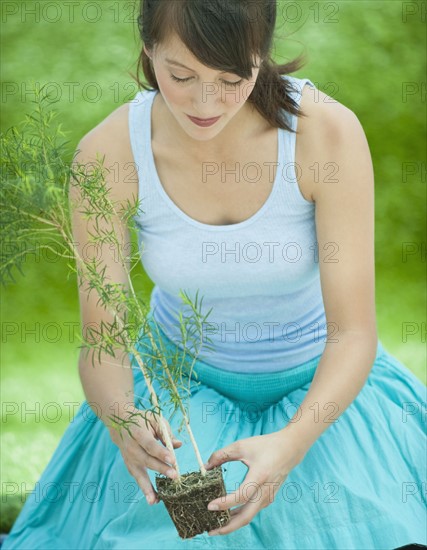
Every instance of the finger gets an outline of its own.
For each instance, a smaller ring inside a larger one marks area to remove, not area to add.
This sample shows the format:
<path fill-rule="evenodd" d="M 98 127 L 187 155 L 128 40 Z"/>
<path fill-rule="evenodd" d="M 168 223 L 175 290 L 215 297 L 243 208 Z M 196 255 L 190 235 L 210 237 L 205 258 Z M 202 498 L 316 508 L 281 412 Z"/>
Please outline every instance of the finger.
<path fill-rule="evenodd" d="M 225 535 L 230 533 L 244 526 L 248 525 L 258 512 L 260 511 L 261 507 L 260 502 L 251 502 L 253 503 L 248 503 L 232 513 L 231 514 L 231 520 L 224 526 L 219 529 L 216 529 L 209 532 L 208 533 L 209 536 L 220 535 Z"/>
<path fill-rule="evenodd" d="M 208 509 L 216 509 L 211 507 L 211 505 L 219 507 L 216 510 L 226 510 L 233 506 L 245 504 L 251 501 L 258 501 L 262 499 L 263 491 L 262 483 L 260 482 L 259 477 L 250 472 L 250 470 L 243 482 L 238 489 L 238 490 L 227 495 L 218 498 L 209 502 Z"/>
<path fill-rule="evenodd" d="M 152 425 L 153 428 L 155 433 L 156 438 L 160 440 L 165 446 L 166 444 L 165 439 L 162 432 L 162 428 L 167 430 L 167 432 L 171 440 L 173 439 L 173 436 L 170 424 L 166 418 L 162 417 L 162 422 L 163 426 L 160 425 L 160 418 L 156 417 L 158 418 L 153 418 Z"/>
<path fill-rule="evenodd" d="M 158 444 L 154 438 L 146 438 L 142 444 L 143 448 L 147 454 L 163 463 L 167 463 L 173 465 L 175 464 L 176 460 L 174 456 L 168 449 L 163 446 Z"/>
<path fill-rule="evenodd" d="M 176 438 L 172 435 L 171 434 L 170 438 L 172 442 L 172 446 L 174 447 L 178 447 L 182 445 L 182 441 Z M 162 445 L 166 446 L 166 442 L 162 439 L 160 437 L 160 441 L 164 444 Z"/>
<path fill-rule="evenodd" d="M 166 443 L 165 438 L 161 436 L 159 432 L 156 432 L 153 427 L 153 429 L 152 434 L 155 439 L 162 442 L 162 444 L 166 447 L 167 447 Z M 182 441 L 178 439 L 174 436 L 169 433 L 169 436 L 172 442 L 172 446 L 175 447 L 179 447 L 182 445 Z"/>
<path fill-rule="evenodd" d="M 173 436 L 170 436 L 170 438 L 173 447 L 178 447 L 182 445 L 182 441 L 178 439 Z M 167 445 L 166 440 L 157 434 L 155 433 L 152 435 L 154 436 L 156 440 L 160 441 L 166 448 Z"/>
<path fill-rule="evenodd" d="M 172 442 L 173 447 L 180 447 L 183 443 L 173 435 L 170 425 L 166 419 L 165 421 L 166 425 L 169 436 Z M 159 426 L 155 424 L 153 427 L 156 439 L 160 440 L 163 444 L 165 446 L 167 446 L 165 439 L 162 434 Z"/>
<path fill-rule="evenodd" d="M 135 473 L 134 477 L 145 496 L 147 501 L 150 505 L 154 503 L 157 499 L 157 493 L 152 485 L 147 473 L 145 469 L 143 469 Z"/>
<path fill-rule="evenodd" d="M 174 480 L 177 476 L 177 472 L 176 469 L 147 454 L 145 461 L 145 465 L 152 470 L 156 471 Z"/>
<path fill-rule="evenodd" d="M 231 517 L 233 517 L 238 514 L 241 513 L 242 506 L 235 508 L 230 510 L 229 512 Z"/>
<path fill-rule="evenodd" d="M 205 465 L 206 469 L 211 469 L 229 461 L 233 461 L 240 460 L 242 457 L 240 450 L 239 442 L 235 442 L 225 447 L 212 453 L 208 461 Z"/>

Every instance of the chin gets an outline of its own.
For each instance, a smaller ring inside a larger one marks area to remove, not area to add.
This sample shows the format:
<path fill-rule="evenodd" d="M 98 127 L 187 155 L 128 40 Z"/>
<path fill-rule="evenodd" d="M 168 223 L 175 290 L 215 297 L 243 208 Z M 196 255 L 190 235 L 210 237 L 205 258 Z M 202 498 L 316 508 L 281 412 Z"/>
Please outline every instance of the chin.
<path fill-rule="evenodd" d="M 197 141 L 203 142 L 212 140 L 214 138 L 223 130 L 223 126 L 215 126 L 208 128 L 196 127 L 184 114 L 185 118 L 185 122 L 181 126 L 188 136 Z"/>

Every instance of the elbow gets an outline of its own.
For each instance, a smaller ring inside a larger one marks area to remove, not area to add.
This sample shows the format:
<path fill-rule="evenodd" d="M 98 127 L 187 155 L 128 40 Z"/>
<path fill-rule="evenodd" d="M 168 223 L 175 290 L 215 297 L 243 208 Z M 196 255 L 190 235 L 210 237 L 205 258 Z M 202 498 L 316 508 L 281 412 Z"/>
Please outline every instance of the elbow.
<path fill-rule="evenodd" d="M 357 346 L 358 350 L 365 350 L 367 355 L 372 358 L 372 362 L 374 362 L 377 353 L 378 343 L 378 334 L 376 326 L 370 330 L 364 329 L 356 329 L 346 330 L 340 331 L 340 336 Z"/>

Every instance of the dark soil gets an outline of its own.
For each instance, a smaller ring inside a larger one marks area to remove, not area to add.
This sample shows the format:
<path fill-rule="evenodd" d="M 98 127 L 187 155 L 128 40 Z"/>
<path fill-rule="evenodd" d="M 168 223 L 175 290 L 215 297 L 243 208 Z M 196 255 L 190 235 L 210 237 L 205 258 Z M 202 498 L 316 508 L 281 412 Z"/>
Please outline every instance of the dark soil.
<path fill-rule="evenodd" d="M 184 539 L 191 538 L 198 534 L 224 526 L 231 520 L 229 510 L 211 511 L 207 509 L 208 503 L 222 496 L 227 496 L 223 478 L 222 468 L 219 466 L 208 471 L 205 477 L 198 471 L 181 475 L 181 483 L 157 473 L 155 480 L 159 499 L 163 501 L 177 529 L 179 536 Z"/>

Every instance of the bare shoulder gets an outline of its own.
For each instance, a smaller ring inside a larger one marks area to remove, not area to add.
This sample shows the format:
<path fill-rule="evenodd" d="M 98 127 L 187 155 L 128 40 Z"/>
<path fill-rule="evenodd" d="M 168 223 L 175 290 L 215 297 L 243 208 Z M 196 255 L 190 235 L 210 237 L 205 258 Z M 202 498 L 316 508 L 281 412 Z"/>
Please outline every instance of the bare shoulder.
<path fill-rule="evenodd" d="M 103 158 L 105 167 L 110 171 L 108 177 L 108 184 L 116 198 L 120 200 L 132 200 L 132 195 L 137 196 L 137 181 L 130 141 L 128 120 L 129 112 L 129 103 L 125 103 L 114 110 L 80 139 L 77 148 L 80 152 L 77 157 L 78 162 L 85 163 L 95 162 L 98 156 Z"/>
<path fill-rule="evenodd" d="M 125 103 L 114 110 L 98 124 L 83 136 L 79 143 L 84 144 L 92 153 L 94 148 L 100 148 L 99 152 L 106 153 L 115 150 L 118 154 L 126 149 L 126 144 L 130 145 L 129 141 L 128 122 L 128 114 L 129 104 Z"/>
<path fill-rule="evenodd" d="M 329 178 L 334 178 L 334 167 L 340 164 L 346 154 L 351 153 L 350 149 L 357 144 L 366 144 L 366 137 L 360 122 L 355 113 L 343 104 L 319 90 L 307 84 L 303 89 L 300 105 L 306 116 L 298 118 L 298 132 L 296 150 L 296 161 L 300 175 L 298 180 L 303 191 L 314 203 L 316 199 L 316 192 L 323 187 L 315 182 L 325 181 Z"/>

